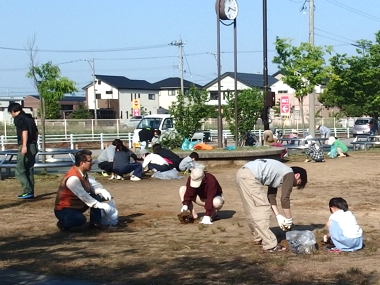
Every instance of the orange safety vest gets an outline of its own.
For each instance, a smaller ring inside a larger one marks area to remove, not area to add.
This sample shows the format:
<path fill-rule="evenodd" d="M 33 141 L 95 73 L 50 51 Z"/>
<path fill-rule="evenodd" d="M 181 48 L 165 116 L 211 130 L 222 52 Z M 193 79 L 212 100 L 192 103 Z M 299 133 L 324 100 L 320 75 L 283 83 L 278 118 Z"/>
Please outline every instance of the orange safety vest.
<path fill-rule="evenodd" d="M 74 176 L 79 178 L 83 187 L 86 192 L 90 193 L 91 186 L 89 182 L 88 177 L 83 177 L 81 173 L 76 166 L 73 166 L 65 175 L 61 181 L 58 190 L 55 202 L 55 210 L 61 210 L 65 208 L 69 208 L 76 209 L 82 212 L 86 211 L 89 207 L 81 200 L 66 186 L 66 182 L 69 177 Z"/>

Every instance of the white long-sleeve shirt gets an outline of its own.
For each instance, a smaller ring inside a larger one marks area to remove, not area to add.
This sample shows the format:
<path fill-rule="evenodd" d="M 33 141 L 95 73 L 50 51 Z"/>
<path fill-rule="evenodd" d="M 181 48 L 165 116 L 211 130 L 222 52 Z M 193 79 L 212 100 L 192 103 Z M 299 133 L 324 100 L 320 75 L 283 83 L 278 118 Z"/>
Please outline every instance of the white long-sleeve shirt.
<path fill-rule="evenodd" d="M 67 188 L 69 189 L 81 200 L 89 207 L 94 207 L 99 202 L 91 196 L 83 187 L 81 182 L 79 178 L 75 176 L 72 176 L 67 179 L 66 184 Z M 94 192 L 94 189 L 91 185 L 91 192 Z"/>
<path fill-rule="evenodd" d="M 160 165 L 168 165 L 168 163 L 164 158 L 157 154 L 149 153 L 144 159 L 142 166 L 143 168 L 147 167 L 149 163 Z"/>

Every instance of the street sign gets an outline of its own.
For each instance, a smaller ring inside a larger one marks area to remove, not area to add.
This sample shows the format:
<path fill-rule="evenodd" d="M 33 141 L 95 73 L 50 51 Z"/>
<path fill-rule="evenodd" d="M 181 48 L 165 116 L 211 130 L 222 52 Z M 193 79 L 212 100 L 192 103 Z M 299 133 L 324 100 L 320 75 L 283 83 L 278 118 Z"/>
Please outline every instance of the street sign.
<path fill-rule="evenodd" d="M 280 108 L 281 116 L 289 116 L 290 114 L 290 107 L 289 96 L 281 96 L 280 101 Z"/>

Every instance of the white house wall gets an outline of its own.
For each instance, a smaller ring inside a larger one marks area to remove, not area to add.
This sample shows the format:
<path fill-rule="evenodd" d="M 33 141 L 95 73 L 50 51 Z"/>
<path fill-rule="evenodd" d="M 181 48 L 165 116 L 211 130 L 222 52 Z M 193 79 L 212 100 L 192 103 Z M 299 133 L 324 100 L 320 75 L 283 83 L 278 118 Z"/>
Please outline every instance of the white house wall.
<path fill-rule="evenodd" d="M 221 81 L 221 104 L 224 105 L 226 104 L 226 101 L 224 97 L 223 93 L 228 91 L 233 92 L 235 91 L 235 79 L 229 76 L 224 78 Z M 237 84 L 237 90 L 241 90 L 245 89 L 250 88 L 250 87 L 238 81 Z M 213 91 L 218 91 L 218 82 L 216 82 L 216 83 L 209 87 L 207 89 L 208 92 Z M 218 105 L 218 100 L 211 100 L 206 104 L 211 105 Z"/>
<path fill-rule="evenodd" d="M 143 107 L 145 112 L 149 114 L 156 114 L 159 107 L 158 103 L 159 101 L 158 97 L 159 93 L 158 90 L 146 90 L 120 89 L 119 92 L 119 106 L 120 110 L 123 114 L 123 118 L 126 118 L 125 114 L 128 114 L 128 118 L 130 118 L 134 100 L 139 98 L 140 102 L 140 107 Z M 155 99 L 150 101 L 149 94 L 154 94 Z"/>
<path fill-rule="evenodd" d="M 175 102 L 177 97 L 178 91 L 180 90 L 173 90 L 175 91 L 175 95 L 170 95 L 173 89 L 169 90 L 162 90 L 160 91 L 159 100 L 159 106 L 163 107 L 163 108 L 167 109 L 171 106 L 172 102 Z"/>

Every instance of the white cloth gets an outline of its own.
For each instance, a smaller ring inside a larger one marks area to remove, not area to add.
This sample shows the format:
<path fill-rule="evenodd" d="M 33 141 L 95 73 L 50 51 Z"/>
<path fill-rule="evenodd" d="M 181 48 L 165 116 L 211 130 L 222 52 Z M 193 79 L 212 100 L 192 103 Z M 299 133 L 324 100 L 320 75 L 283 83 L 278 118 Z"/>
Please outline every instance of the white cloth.
<path fill-rule="evenodd" d="M 361 237 L 362 235 L 362 230 L 358 224 L 355 217 L 350 210 L 345 212 L 343 210 L 339 210 L 329 216 L 329 220 L 333 220 L 337 222 L 339 226 L 342 230 L 343 231 L 343 235 L 348 238 L 354 238 Z"/>
<path fill-rule="evenodd" d="M 143 162 L 142 166 L 143 168 L 147 167 L 149 163 L 160 165 L 168 165 L 168 163 L 164 158 L 157 154 L 150 153 L 150 154 L 146 156 Z"/>
<path fill-rule="evenodd" d="M 84 202 L 87 206 L 92 207 L 98 203 L 98 201 L 91 196 L 90 193 L 86 192 L 82 185 L 82 184 L 79 178 L 75 176 L 72 176 L 67 179 L 66 184 L 66 185 L 78 198 Z"/>

